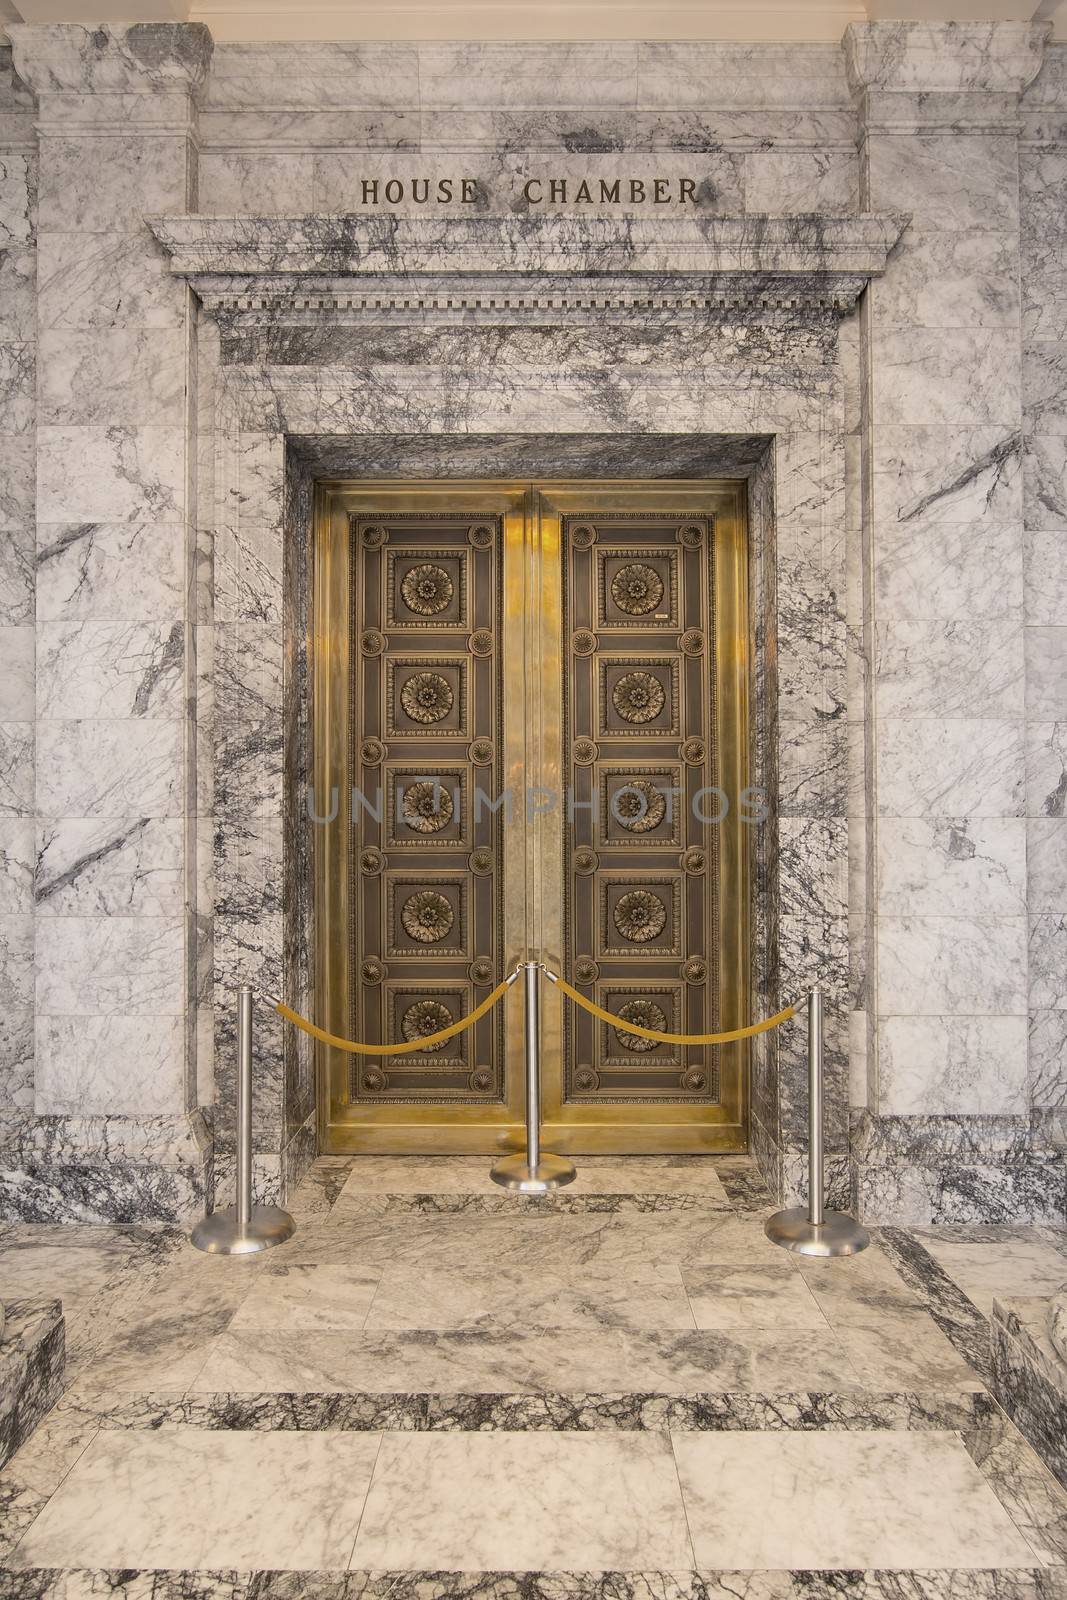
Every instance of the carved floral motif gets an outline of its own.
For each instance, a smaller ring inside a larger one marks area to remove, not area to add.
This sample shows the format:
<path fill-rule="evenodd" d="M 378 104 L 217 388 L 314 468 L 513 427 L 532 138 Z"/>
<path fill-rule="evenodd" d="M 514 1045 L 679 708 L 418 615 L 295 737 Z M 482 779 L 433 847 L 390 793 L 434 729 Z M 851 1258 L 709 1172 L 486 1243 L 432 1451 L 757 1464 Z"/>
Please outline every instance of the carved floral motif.
<path fill-rule="evenodd" d="M 451 1013 L 443 1003 L 425 998 L 405 1009 L 401 1022 L 401 1030 L 406 1041 L 413 1042 L 448 1027 L 453 1021 Z M 440 1041 L 423 1047 L 427 1053 L 435 1052 L 444 1048 L 448 1041 Z"/>
<path fill-rule="evenodd" d="M 403 682 L 400 695 L 401 704 L 406 715 L 413 721 L 425 724 L 431 724 L 440 721 L 450 713 L 454 703 L 454 694 L 451 686 L 441 674 L 430 671 L 422 671 L 414 674 Z"/>
<path fill-rule="evenodd" d="M 435 891 L 424 890 L 408 898 L 402 907 L 401 920 L 404 928 L 410 937 L 418 942 L 428 944 L 438 942 L 447 936 L 454 924 L 455 914 L 452 906 L 447 898 Z"/>
<path fill-rule="evenodd" d="M 630 780 L 613 795 L 611 805 L 613 814 L 621 826 L 633 833 L 641 833 L 653 830 L 662 822 L 666 812 L 666 798 L 662 791 L 646 780 L 634 778 Z"/>
<path fill-rule="evenodd" d="M 404 790 L 402 798 L 402 811 L 406 826 L 416 832 L 425 833 L 437 832 L 449 825 L 454 815 L 454 802 L 449 792 L 441 783 L 422 779 Z"/>
<path fill-rule="evenodd" d="M 408 569 L 401 582 L 401 594 L 407 608 L 418 615 L 427 616 L 436 615 L 448 606 L 454 596 L 454 584 L 446 569 L 431 563 L 424 563 Z"/>
<path fill-rule="evenodd" d="M 616 928 L 622 937 L 633 943 L 646 943 L 657 937 L 666 925 L 668 911 L 661 898 L 649 890 L 632 890 L 622 896 L 613 907 L 613 920 Z"/>
<path fill-rule="evenodd" d="M 618 1009 L 618 1015 L 622 1020 L 638 1026 L 661 1032 L 667 1030 L 667 1018 L 662 1008 L 650 999 L 636 999 L 628 1002 Z M 648 1052 L 655 1048 L 655 1041 L 625 1032 L 616 1027 L 615 1032 L 619 1044 L 626 1050 L 637 1053 Z"/>
<path fill-rule="evenodd" d="M 661 713 L 665 700 L 665 694 L 662 682 L 652 674 L 642 670 L 626 674 L 618 679 L 612 691 L 612 702 L 618 714 L 626 721 L 633 724 L 639 724 L 651 721 Z"/>
<path fill-rule="evenodd" d="M 631 616 L 644 616 L 654 611 L 663 599 L 664 587 L 661 577 L 655 569 L 643 563 L 631 563 L 619 568 L 612 577 L 610 587 L 611 596 L 618 609 Z"/>

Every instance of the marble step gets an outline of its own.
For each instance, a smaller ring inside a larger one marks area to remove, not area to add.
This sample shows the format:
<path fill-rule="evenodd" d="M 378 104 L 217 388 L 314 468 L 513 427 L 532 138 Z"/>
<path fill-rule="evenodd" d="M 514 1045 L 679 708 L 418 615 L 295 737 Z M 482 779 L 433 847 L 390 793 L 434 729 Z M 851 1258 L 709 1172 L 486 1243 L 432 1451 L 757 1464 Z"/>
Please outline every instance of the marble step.
<path fill-rule="evenodd" d="M 200 1393 L 171 1396 L 149 1393 L 120 1394 L 86 1408 L 105 1428 L 139 1430 L 178 1426 L 223 1430 L 360 1431 L 399 1429 L 414 1431 L 688 1431 L 903 1431 L 988 1429 L 1003 1420 L 997 1402 L 984 1390 L 952 1394 L 909 1392 L 664 1393 L 660 1392 L 500 1394 L 477 1392 L 437 1393 Z M 63 1409 L 80 1410 L 72 1398 Z"/>
<path fill-rule="evenodd" d="M 327 1571 L 124 1569 L 31 1569 L 3 1574 L 5 1600 L 1063 1600 L 1067 1593 L 1067 1572 L 1037 1566 L 1012 1569 L 940 1569 L 920 1571 L 841 1568 L 818 1570 L 737 1570 L 566 1572 Z"/>

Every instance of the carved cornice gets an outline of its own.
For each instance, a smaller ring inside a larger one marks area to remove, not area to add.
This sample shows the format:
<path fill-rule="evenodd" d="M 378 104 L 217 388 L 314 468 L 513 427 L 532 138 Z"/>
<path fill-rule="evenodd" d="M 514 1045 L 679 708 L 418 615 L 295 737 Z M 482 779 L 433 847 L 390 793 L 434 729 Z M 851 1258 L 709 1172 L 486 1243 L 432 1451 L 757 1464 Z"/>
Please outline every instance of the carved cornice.
<path fill-rule="evenodd" d="M 187 278 L 206 307 L 219 316 L 314 321 L 326 314 L 354 321 L 366 317 L 441 322 L 489 319 L 499 322 L 615 315 L 659 320 L 663 315 L 702 314 L 752 307 L 775 310 L 806 306 L 848 310 L 871 277 L 880 274 L 908 219 L 897 216 L 614 219 L 561 216 L 430 220 L 377 215 L 311 215 L 299 217 L 153 217 L 145 220 L 171 257 L 171 272 Z"/>
<path fill-rule="evenodd" d="M 874 90 L 919 94 L 970 93 L 1019 94 L 1038 75 L 1052 24 L 1047 22 L 943 22 L 886 21 L 849 24 L 844 33 L 846 68 L 853 93 Z"/>
<path fill-rule="evenodd" d="M 36 25 L 25 23 L 5 23 L 5 29 L 12 45 L 15 71 L 39 98 L 52 95 L 143 94 L 194 89 L 204 81 L 213 53 L 212 35 L 204 24 L 151 22 L 126 24 L 103 23 L 91 29 L 77 24 Z"/>

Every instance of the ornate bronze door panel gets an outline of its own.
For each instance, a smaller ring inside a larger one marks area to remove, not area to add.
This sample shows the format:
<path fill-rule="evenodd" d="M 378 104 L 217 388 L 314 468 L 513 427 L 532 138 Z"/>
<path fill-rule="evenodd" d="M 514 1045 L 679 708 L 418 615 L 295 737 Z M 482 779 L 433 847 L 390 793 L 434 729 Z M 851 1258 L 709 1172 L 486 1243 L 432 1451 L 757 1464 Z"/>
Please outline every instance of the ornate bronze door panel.
<path fill-rule="evenodd" d="M 519 957 L 541 957 L 625 1022 L 671 1032 L 702 1033 L 747 1021 L 746 843 L 740 817 L 745 775 L 746 670 L 744 531 L 741 485 L 335 485 L 322 490 L 316 560 L 316 792 L 339 791 L 335 821 L 317 829 L 318 1010 L 332 1030 L 367 1041 L 417 1040 L 469 1012 Z M 550 988 L 545 995 L 545 1141 L 567 1151 L 736 1149 L 745 1145 L 744 1049 L 658 1045 L 560 1004 Z M 363 1057 L 322 1052 L 329 1148 L 485 1152 L 519 1144 L 522 1100 L 521 1001 L 516 988 L 497 1011 L 448 1043 L 403 1056 Z"/>

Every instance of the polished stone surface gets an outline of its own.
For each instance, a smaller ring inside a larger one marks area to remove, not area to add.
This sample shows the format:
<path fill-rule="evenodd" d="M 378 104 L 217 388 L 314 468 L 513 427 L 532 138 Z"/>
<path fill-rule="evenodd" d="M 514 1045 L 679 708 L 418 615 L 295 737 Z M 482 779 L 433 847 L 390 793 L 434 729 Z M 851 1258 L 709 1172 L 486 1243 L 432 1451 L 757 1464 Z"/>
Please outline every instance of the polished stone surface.
<path fill-rule="evenodd" d="M 941 1566 L 980 1568 L 1029 1565 L 1034 1555 L 956 1437 L 935 1432 L 918 1434 L 687 1435 L 673 1435 L 697 1565 L 776 1570 L 783 1567 L 920 1569 Z"/>
<path fill-rule="evenodd" d="M 648 1565 L 666 1570 L 684 1569 L 694 1564 L 687 1520 L 670 1438 L 656 1434 L 549 1436 L 495 1432 L 491 1434 L 385 1435 L 352 1553 L 352 1564 L 361 1568 L 478 1571 L 504 1568 L 622 1570 Z"/>
<path fill-rule="evenodd" d="M 60 1296 L 69 1280 L 74 1363 L 66 1393 L 0 1475 L 4 1520 L 3 1581 L 14 1593 L 71 1599 L 41 1567 L 91 1567 L 112 1577 L 63 1580 L 134 1599 L 138 1582 L 245 1599 L 246 1573 L 262 1574 L 256 1594 L 293 1597 L 282 1576 L 302 1572 L 320 1593 L 359 1596 L 417 1581 L 443 1595 L 487 1586 L 511 1596 L 509 1572 L 531 1569 L 526 1591 L 570 1594 L 579 1570 L 586 1598 L 612 1580 L 615 1594 L 735 1595 L 818 1599 L 862 1580 L 864 1597 L 1049 1600 L 1067 1572 L 1067 1494 L 993 1399 L 969 1354 L 986 1319 L 945 1265 L 980 1292 L 1003 1262 L 1005 1282 L 1036 1281 L 1054 1230 L 883 1230 L 863 1255 L 842 1262 L 801 1261 L 764 1245 L 765 1198 L 751 1162 L 711 1159 L 675 1197 L 712 1201 L 703 1215 L 515 1209 L 515 1215 L 360 1211 L 356 1159 L 318 1164 L 293 1200 L 300 1232 L 271 1255 L 244 1263 L 200 1256 L 180 1235 L 119 1229 L 77 1230 L 19 1225 L 0 1232 L 0 1258 Z M 470 1176 L 458 1161 L 438 1197 L 462 1197 Z M 630 1247 L 663 1228 L 660 1253 L 632 1260 Z M 673 1163 L 641 1162 L 640 1182 L 664 1183 Z"/>
<path fill-rule="evenodd" d="M 176 1431 L 152 1434 L 99 1433 L 20 1545 L 19 1562 L 33 1566 L 167 1567 L 260 1566 L 312 1570 L 345 1567 L 381 1440 L 376 1434 L 305 1433 L 294 1435 Z"/>
<path fill-rule="evenodd" d="M 305 609 L 308 573 L 286 553 L 303 547 L 314 476 L 389 475 L 742 476 L 748 479 L 756 611 L 752 775 L 768 789 L 777 825 L 756 849 L 755 1009 L 818 978 L 828 994 L 827 1089 L 834 1197 L 891 1226 L 1063 1221 L 1067 1211 L 1063 1118 L 1065 672 L 1064 205 L 1067 51 L 1039 24 L 883 22 L 852 26 L 839 45 L 644 42 L 563 44 L 221 43 L 199 26 L 15 26 L 0 54 L 0 978 L 7 1009 L 0 1034 L 0 1207 L 25 1220 L 181 1221 L 232 1189 L 233 985 L 248 976 L 302 1004 L 310 997 L 308 855 L 287 808 L 307 768 Z M 257 1190 L 271 1200 L 299 1179 L 315 1151 L 312 1059 L 267 1017 L 257 1038 Z M 751 1146 L 777 1199 L 799 1200 L 804 1180 L 804 1049 L 754 1051 Z M 577 187 L 620 177 L 695 183 L 694 204 L 656 209 L 632 194 L 590 209 Z M 469 174 L 475 198 L 422 207 L 407 191 L 425 172 Z M 404 183 L 395 216 L 364 202 L 362 183 Z M 521 189 L 552 174 L 569 195 L 545 208 Z"/>
<path fill-rule="evenodd" d="M 992 1388 L 1002 1406 L 1062 1483 L 1067 1484 L 1067 1365 L 1050 1337 L 1051 1298 L 1039 1295 L 1015 1296 L 1008 1294 L 995 1300 L 992 1313 Z"/>
<path fill-rule="evenodd" d="M 54 1300 L 6 1299 L 2 1302 L 5 1318 L 0 1335 L 0 1467 L 16 1452 L 59 1398 L 64 1385 L 65 1333 L 61 1306 Z"/>

